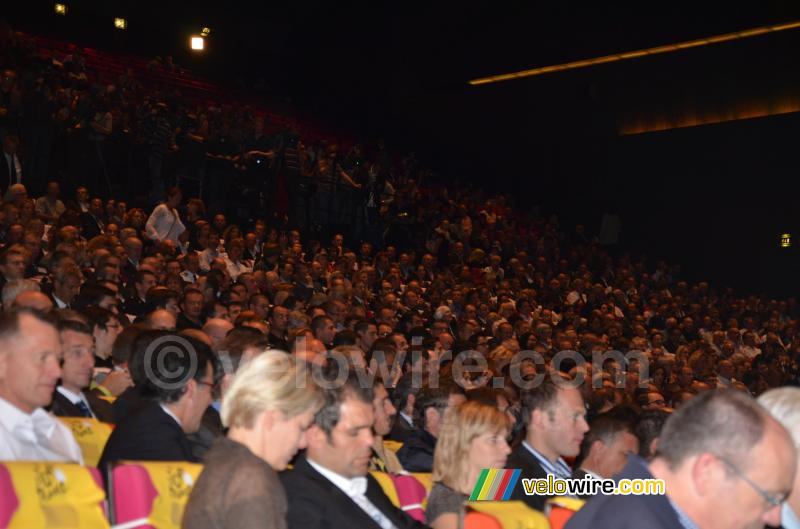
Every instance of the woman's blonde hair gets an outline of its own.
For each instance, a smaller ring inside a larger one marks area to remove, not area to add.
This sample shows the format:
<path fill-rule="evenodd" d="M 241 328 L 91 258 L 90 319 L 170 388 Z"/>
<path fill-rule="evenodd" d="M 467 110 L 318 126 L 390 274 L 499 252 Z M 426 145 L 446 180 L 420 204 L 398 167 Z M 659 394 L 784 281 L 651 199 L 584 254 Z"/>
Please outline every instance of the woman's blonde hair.
<path fill-rule="evenodd" d="M 461 405 L 447 417 L 447 423 L 443 426 L 436 445 L 433 467 L 433 480 L 438 481 L 455 490 L 459 490 L 466 485 L 468 469 L 470 444 L 476 438 L 486 433 L 498 433 L 505 438 L 510 427 L 510 418 L 494 406 L 475 401 L 470 401 Z"/>
<path fill-rule="evenodd" d="M 275 410 L 283 412 L 288 419 L 308 410 L 316 411 L 324 404 L 321 393 L 304 364 L 298 363 L 297 359 L 281 351 L 269 350 L 258 355 L 239 368 L 230 387 L 223 398 L 220 415 L 224 426 L 231 427 L 254 428 L 256 417 L 265 411 Z"/>

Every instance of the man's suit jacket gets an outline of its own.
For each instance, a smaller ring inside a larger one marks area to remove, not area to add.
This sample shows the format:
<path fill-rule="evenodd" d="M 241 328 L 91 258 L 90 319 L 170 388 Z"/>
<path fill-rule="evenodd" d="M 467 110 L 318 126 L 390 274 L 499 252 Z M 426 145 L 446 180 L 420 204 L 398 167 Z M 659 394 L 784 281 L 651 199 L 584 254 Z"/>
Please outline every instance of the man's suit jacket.
<path fill-rule="evenodd" d="M 566 529 L 631 529 L 635 528 L 662 529 L 683 529 L 678 516 L 665 495 L 600 495 L 591 498 L 584 507 L 572 516 L 566 525 Z M 631 456 L 623 470 L 615 479 L 653 479 L 648 469 L 646 462 L 637 456 Z"/>
<path fill-rule="evenodd" d="M 521 469 L 520 478 L 511 495 L 511 500 L 519 500 L 524 501 L 529 507 L 543 512 L 545 503 L 549 496 L 537 495 L 526 496 L 522 483 L 522 479 L 547 479 L 547 474 L 538 461 L 524 445 L 520 444 L 516 448 L 509 456 L 506 464 L 506 468 L 511 469 Z"/>
<path fill-rule="evenodd" d="M 97 468 L 103 469 L 107 463 L 120 460 L 175 461 L 198 461 L 192 453 L 190 444 L 180 425 L 162 409 L 157 402 L 146 401 L 143 405 L 129 415 L 117 425 L 109 438 Z"/>
<path fill-rule="evenodd" d="M 414 429 L 415 429 L 413 425 L 406 420 L 403 416 L 398 413 L 391 430 L 387 438 L 388 439 L 400 442 L 404 444 Z"/>
<path fill-rule="evenodd" d="M 410 472 L 431 472 L 433 467 L 433 461 L 437 440 L 432 434 L 421 428 L 417 428 L 408 436 L 403 445 L 397 452 L 398 459 L 405 469 Z"/>
<path fill-rule="evenodd" d="M 61 417 L 83 417 L 82 412 L 66 397 L 56 390 L 53 394 L 53 398 L 49 409 L 55 415 Z M 103 422 L 112 423 L 113 419 L 112 407 L 110 403 L 99 398 L 93 392 L 85 392 L 84 394 L 92 411 L 97 419 Z"/>
<path fill-rule="evenodd" d="M 347 495 L 313 468 L 304 456 L 297 458 L 293 469 L 279 474 L 285 489 L 289 504 L 287 520 L 289 529 L 325 528 L 330 529 L 379 528 L 377 523 Z M 425 527 L 394 506 L 384 493 L 377 481 L 371 476 L 367 474 L 366 498 L 399 529 L 421 529 Z"/>
<path fill-rule="evenodd" d="M 81 213 L 80 218 L 83 238 L 84 237 L 87 241 L 102 234 L 104 227 L 102 220 L 95 217 L 89 213 Z"/>
<path fill-rule="evenodd" d="M 10 172 L 10 168 L 5 152 L 0 147 L 0 192 L 0 196 L 5 196 L 10 186 L 16 182 L 16 180 L 12 181 L 12 177 Z M 22 164 L 22 160 L 20 156 L 16 155 L 23 170 L 21 176 L 25 174 Z"/>

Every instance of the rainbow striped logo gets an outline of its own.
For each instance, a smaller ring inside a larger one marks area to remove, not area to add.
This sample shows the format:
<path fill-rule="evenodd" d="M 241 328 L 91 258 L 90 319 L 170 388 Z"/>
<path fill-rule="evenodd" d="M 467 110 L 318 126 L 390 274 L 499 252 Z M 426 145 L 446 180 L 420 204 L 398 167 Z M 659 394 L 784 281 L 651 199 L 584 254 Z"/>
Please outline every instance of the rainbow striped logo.
<path fill-rule="evenodd" d="M 509 500 L 512 492 L 520 477 L 521 469 L 484 469 L 481 473 L 479 478 L 469 500 Z"/>

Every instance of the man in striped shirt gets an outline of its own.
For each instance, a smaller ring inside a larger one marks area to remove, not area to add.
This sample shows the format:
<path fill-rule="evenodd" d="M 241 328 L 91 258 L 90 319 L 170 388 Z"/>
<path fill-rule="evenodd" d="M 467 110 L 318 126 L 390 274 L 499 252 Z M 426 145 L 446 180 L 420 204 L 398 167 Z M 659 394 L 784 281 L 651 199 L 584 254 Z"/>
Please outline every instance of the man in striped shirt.
<path fill-rule="evenodd" d="M 547 497 L 542 495 L 526 495 L 521 483 L 522 479 L 545 479 L 550 473 L 556 478 L 570 479 L 572 470 L 562 457 L 577 457 L 585 433 L 589 430 L 583 399 L 578 389 L 559 387 L 548 376 L 536 387 L 523 391 L 521 398 L 524 419 L 527 427 L 526 439 L 510 454 L 506 467 L 512 469 L 521 469 L 520 482 L 511 494 L 511 500 L 521 500 L 534 509 L 543 510 Z"/>

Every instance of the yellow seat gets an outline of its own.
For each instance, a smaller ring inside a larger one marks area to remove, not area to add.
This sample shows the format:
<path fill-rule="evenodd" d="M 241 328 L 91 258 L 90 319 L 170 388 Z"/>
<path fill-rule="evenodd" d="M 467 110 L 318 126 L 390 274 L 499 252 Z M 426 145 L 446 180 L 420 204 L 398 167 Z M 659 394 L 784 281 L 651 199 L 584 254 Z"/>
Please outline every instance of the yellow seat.
<path fill-rule="evenodd" d="M 9 529 L 51 528 L 56 529 L 79 528 L 84 529 L 107 529 L 109 525 L 104 509 L 105 494 L 99 474 L 96 469 L 74 464 L 54 462 L 5 462 L 0 465 L 0 526 Z"/>
<path fill-rule="evenodd" d="M 384 440 L 383 443 L 384 448 L 391 451 L 395 453 L 403 446 L 403 443 L 398 441 L 390 440 Z"/>
<path fill-rule="evenodd" d="M 83 454 L 84 462 L 87 466 L 97 466 L 105 446 L 113 429 L 111 425 L 92 418 L 74 417 L 58 417 L 59 420 L 70 428 Z"/>
<path fill-rule="evenodd" d="M 113 478 L 112 497 L 116 525 L 138 522 L 142 527 L 154 527 L 160 529 L 180 529 L 185 507 L 192 489 L 203 468 L 201 464 L 185 462 L 143 462 L 125 462 L 114 467 L 112 474 Z"/>

